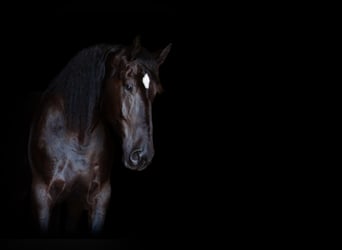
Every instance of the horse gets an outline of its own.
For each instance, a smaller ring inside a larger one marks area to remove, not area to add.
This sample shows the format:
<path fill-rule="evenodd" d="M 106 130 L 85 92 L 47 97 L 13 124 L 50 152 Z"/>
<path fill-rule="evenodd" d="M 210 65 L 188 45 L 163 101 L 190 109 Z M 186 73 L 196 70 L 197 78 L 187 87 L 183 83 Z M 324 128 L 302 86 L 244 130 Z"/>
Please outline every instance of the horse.
<path fill-rule="evenodd" d="M 74 230 L 82 212 L 86 212 L 88 216 L 88 231 L 95 234 L 103 231 L 104 224 L 111 195 L 111 169 L 118 151 L 114 145 L 120 144 L 120 161 L 127 169 L 142 171 L 150 164 L 154 156 L 152 113 L 152 106 L 155 96 L 162 91 L 159 69 L 168 55 L 171 48 L 171 43 L 162 49 L 151 51 L 142 46 L 138 36 L 130 45 L 96 44 L 80 50 L 50 83 L 42 95 L 38 109 L 30 127 L 28 143 L 28 155 L 32 178 L 32 204 L 36 220 L 41 232 L 49 232 L 51 225 L 51 218 L 52 210 L 59 204 L 66 204 L 67 212 L 70 217 L 66 224 L 70 231 Z"/>

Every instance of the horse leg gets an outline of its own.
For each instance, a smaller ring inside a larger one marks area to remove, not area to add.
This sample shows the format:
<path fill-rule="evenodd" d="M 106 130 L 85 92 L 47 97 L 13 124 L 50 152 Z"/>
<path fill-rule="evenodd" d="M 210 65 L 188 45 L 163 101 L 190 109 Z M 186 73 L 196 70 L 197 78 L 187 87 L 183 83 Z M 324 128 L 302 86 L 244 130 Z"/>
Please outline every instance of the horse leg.
<path fill-rule="evenodd" d="M 111 187 L 109 182 L 106 182 L 94 192 L 89 201 L 91 205 L 89 212 L 89 217 L 91 229 L 92 234 L 96 234 L 100 233 L 103 228 L 107 207 L 108 207 L 111 194 Z"/>
<path fill-rule="evenodd" d="M 44 183 L 40 181 L 33 181 L 32 184 L 32 193 L 33 203 L 35 206 L 35 210 L 39 225 L 41 231 L 46 233 L 47 232 L 49 227 L 50 213 L 50 202 L 48 192 L 48 186 Z"/>

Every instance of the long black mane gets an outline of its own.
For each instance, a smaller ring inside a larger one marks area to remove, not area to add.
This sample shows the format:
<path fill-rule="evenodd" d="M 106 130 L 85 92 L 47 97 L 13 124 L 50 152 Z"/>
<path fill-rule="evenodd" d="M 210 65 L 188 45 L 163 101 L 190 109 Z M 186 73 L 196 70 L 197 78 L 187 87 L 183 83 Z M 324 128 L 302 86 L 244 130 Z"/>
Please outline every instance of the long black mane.
<path fill-rule="evenodd" d="M 52 80 L 44 95 L 48 97 L 55 94 L 61 95 L 64 102 L 64 114 L 68 128 L 83 132 L 93 126 L 94 118 L 98 115 L 104 78 L 106 74 L 106 59 L 109 52 L 114 52 L 120 50 L 123 46 L 101 45 L 95 45 L 81 51 L 73 57 L 62 71 L 58 74 L 56 78 Z"/>

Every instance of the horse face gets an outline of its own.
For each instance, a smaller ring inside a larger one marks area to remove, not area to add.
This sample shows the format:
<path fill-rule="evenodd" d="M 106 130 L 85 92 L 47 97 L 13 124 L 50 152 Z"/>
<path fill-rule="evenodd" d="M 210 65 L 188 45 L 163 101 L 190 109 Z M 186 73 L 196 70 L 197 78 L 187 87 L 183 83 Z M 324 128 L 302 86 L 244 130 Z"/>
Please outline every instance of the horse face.
<path fill-rule="evenodd" d="M 154 155 L 153 138 L 152 109 L 152 102 L 155 95 L 154 86 L 156 84 L 151 83 L 150 73 L 139 70 L 137 72 L 137 67 L 130 65 L 129 68 L 119 82 L 120 103 L 118 106 L 120 107 L 119 114 L 119 127 L 122 139 L 123 159 L 125 166 L 131 169 L 142 170 L 150 163 Z"/>
<path fill-rule="evenodd" d="M 151 56 L 147 63 L 141 58 L 137 57 L 137 51 L 132 57 L 132 53 L 128 56 L 114 56 L 111 60 L 111 67 L 113 71 L 110 78 L 106 82 L 106 92 L 108 96 L 105 99 L 105 106 L 108 119 L 119 134 L 122 140 L 123 158 L 123 162 L 125 166 L 133 170 L 144 170 L 150 163 L 154 155 L 152 113 L 152 103 L 157 93 L 161 90 L 158 73 L 159 66 L 164 60 L 171 46 L 167 46 L 156 58 Z"/>

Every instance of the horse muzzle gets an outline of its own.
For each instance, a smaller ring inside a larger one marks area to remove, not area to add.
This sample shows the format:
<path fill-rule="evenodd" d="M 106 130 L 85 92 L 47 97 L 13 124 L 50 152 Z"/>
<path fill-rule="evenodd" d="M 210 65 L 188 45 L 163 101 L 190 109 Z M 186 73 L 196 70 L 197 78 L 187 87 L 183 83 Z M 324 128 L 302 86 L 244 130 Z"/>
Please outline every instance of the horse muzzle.
<path fill-rule="evenodd" d="M 128 168 L 132 170 L 142 171 L 143 170 L 151 163 L 154 153 L 148 153 L 148 152 L 141 149 L 136 149 L 132 150 L 128 156 L 129 157 L 125 157 L 124 161 L 124 165 Z"/>

